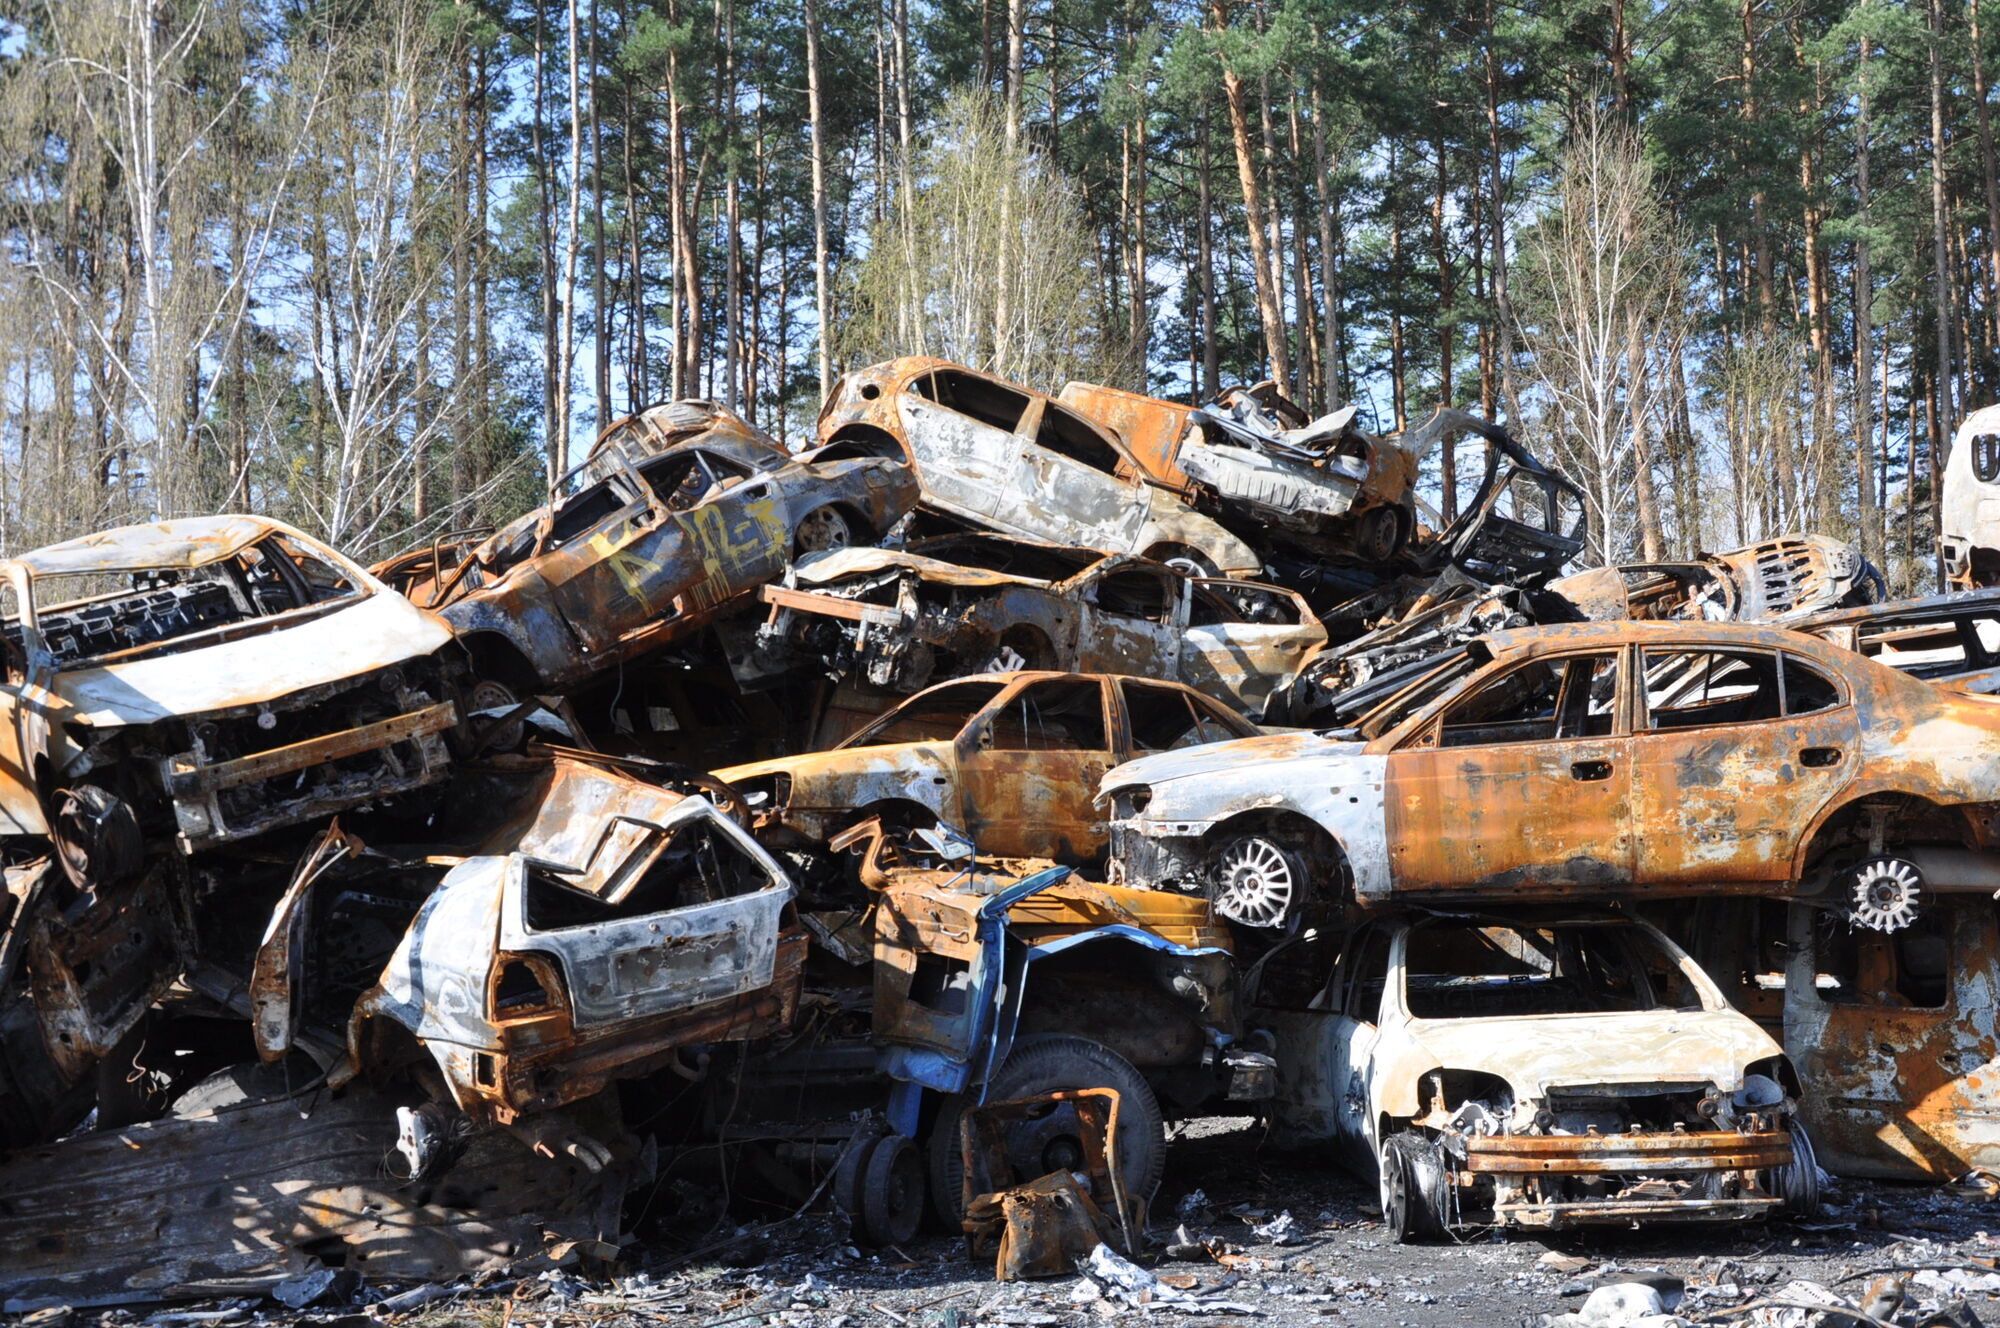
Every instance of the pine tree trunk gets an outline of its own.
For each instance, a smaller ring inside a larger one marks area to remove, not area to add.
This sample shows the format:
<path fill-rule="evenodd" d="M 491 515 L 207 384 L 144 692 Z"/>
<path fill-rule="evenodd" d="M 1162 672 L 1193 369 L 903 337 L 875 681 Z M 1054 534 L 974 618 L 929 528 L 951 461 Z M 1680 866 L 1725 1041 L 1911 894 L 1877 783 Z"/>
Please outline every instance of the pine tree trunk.
<path fill-rule="evenodd" d="M 825 132 L 822 107 L 819 49 L 820 42 L 817 0 L 803 0 L 806 39 L 813 213 L 814 217 L 814 262 L 818 352 L 817 360 L 820 395 L 822 399 L 831 394 L 833 382 L 830 348 L 831 309 L 825 173 Z"/>
<path fill-rule="evenodd" d="M 1272 266 L 1261 194 L 1251 143 L 1242 80 L 1222 57 L 1222 82 L 1229 113 L 1240 186 L 1244 199 L 1256 298 L 1271 376 L 1281 394 L 1289 394 L 1291 377 L 1286 344 L 1286 330 L 1272 278 Z M 1212 14 L 1218 33 L 1228 27 L 1225 0 L 1212 0 Z"/>
<path fill-rule="evenodd" d="M 1323 367 L 1321 376 L 1324 411 L 1338 410 L 1344 403 L 1339 351 L 1340 327 L 1338 261 L 1337 206 L 1320 89 L 1315 78 L 1312 94 L 1313 136 L 1319 200 L 1318 214 L 1323 312 Z"/>
<path fill-rule="evenodd" d="M 1855 182 L 1859 219 L 1853 266 L 1854 411 L 1855 455 L 1862 554 L 1880 566 L 1884 559 L 1883 534 L 1875 493 L 1877 468 L 1870 415 L 1874 380 L 1872 275 L 1870 271 L 1871 217 L 1870 175 L 1871 91 L 1868 82 L 1872 40 L 1864 35 L 1858 46 Z M 1870 0 L 1861 0 L 1861 8 L 1866 9 Z"/>

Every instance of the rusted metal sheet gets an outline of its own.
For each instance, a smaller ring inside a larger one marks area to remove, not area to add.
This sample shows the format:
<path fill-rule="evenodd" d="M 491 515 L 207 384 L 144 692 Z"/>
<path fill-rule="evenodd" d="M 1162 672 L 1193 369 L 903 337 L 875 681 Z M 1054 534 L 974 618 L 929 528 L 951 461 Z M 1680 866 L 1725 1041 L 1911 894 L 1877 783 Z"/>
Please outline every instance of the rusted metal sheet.
<path fill-rule="evenodd" d="M 546 1223 L 615 1239 L 624 1168 L 592 1173 L 563 1156 L 545 1156 L 502 1132 L 475 1137 L 455 1176 L 418 1190 L 390 1178 L 384 1163 L 396 1144 L 396 1099 L 359 1087 L 334 1096 L 323 1089 L 91 1133 L 12 1154 L 7 1162 L 7 1198 L 0 1206 L 0 1307 L 11 1313 L 49 1305 L 84 1306 L 263 1290 L 299 1271 L 313 1255 L 374 1280 L 441 1281 L 534 1259 L 544 1248 Z M 618 1139 L 615 1120 L 586 1115 L 594 1133 Z"/>
<path fill-rule="evenodd" d="M 445 773 L 446 753 L 432 735 L 454 719 L 440 684 L 436 654 L 450 639 L 449 629 L 337 554 L 280 522 L 233 516 L 123 528 L 33 552 L 0 566 L 12 602 L 3 625 L 10 664 L 0 691 L 0 832 L 68 836 L 62 859 L 81 884 L 97 873 L 131 869 L 106 836 L 130 839 L 171 809 L 184 852 L 238 839 L 436 781 Z M 90 787 L 96 822 L 128 829 L 92 831 L 52 816 L 58 791 Z M 243 797 L 217 796 L 225 786 L 174 787 L 180 768 L 221 766 Z M 308 769 L 319 772 L 280 791 L 248 786 Z M 164 772 L 151 768 L 161 752 L 181 752 Z"/>
<path fill-rule="evenodd" d="M 1007 535 L 1167 560 L 1179 558 L 1211 574 L 1254 577 L 1263 561 L 1244 541 L 1182 501 L 1169 486 L 1149 482 L 1144 469 L 1118 437 L 1047 395 L 944 361 L 911 356 L 858 370 L 843 378 L 823 408 L 818 428 L 828 456 L 897 454 L 908 458 L 921 477 L 924 506 L 951 520 Z"/>
<path fill-rule="evenodd" d="M 914 817 L 964 827 L 985 854 L 1076 862 L 1096 857 L 1106 843 L 1102 821 L 1091 803 L 1096 780 L 1145 741 L 1167 745 L 1249 735 L 1254 729 L 1215 702 L 1177 684 L 1082 673 L 1015 672 L 984 675 L 943 683 L 918 694 L 832 751 L 720 769 L 715 774 L 743 792 L 763 833 L 795 846 L 821 845 L 848 826 L 880 814 L 903 823 Z M 1134 727 L 1135 706 L 1180 707 L 1171 726 Z"/>
<path fill-rule="evenodd" d="M 906 550 L 860 549 L 813 555 L 794 564 L 783 585 L 766 585 L 760 594 L 773 609 L 757 639 L 767 654 L 812 660 L 836 678 L 856 674 L 870 684 L 910 693 L 937 681 L 1005 666 L 1072 671 L 1113 671 L 1186 682 L 1246 714 L 1261 715 L 1270 696 L 1288 689 L 1301 663 L 1326 640 L 1325 630 L 1296 592 L 1252 583 L 1198 580 L 1151 561 L 979 535 L 926 540 Z"/>
<path fill-rule="evenodd" d="M 994 1249 L 998 1282 L 1067 1275 L 1099 1244 L 1110 1243 L 1130 1254 L 1134 1249 L 1133 1227 L 1143 1228 L 1143 1202 L 1125 1192 L 1117 1149 L 1121 1098 L 1115 1089 L 1101 1087 L 1056 1092 L 969 1107 L 960 1117 L 963 1229 L 973 1258 Z M 1031 1146 L 1040 1137 L 1060 1136 L 1061 1167 L 1036 1178 L 1021 1176 L 1015 1159 L 1022 1151 L 1036 1156 L 1049 1150 Z M 1069 1156 L 1069 1139 L 1079 1144 L 1076 1156 Z"/>
<path fill-rule="evenodd" d="M 422 605 L 439 611 L 471 653 L 480 676 L 517 692 L 563 689 L 706 626 L 726 603 L 779 575 L 793 554 L 876 541 L 902 518 L 918 497 L 915 476 L 898 458 L 790 456 L 773 440 L 723 408 L 713 407 L 701 429 L 652 426 L 655 415 L 670 415 L 686 403 L 668 403 L 614 427 L 573 477 L 581 486 L 557 502 L 530 512 L 476 545 L 412 551 L 380 568 Z"/>
<path fill-rule="evenodd" d="M 1452 658 L 1346 731 L 1274 737 L 1146 758 L 1115 770 L 1103 783 L 1126 882 L 1212 889 L 1221 870 L 1271 840 L 1269 876 L 1316 877 L 1337 892 L 1348 875 L 1360 903 L 1482 893 L 1510 897 L 1812 892 L 1883 853 L 1900 861 L 1927 847 L 1986 851 L 2000 833 L 2000 731 L 1991 699 L 1941 690 L 1850 652 L 1779 629 L 1747 625 L 1622 622 L 1532 628 L 1498 633 Z M 1887 828 L 1872 834 L 1878 807 Z"/>

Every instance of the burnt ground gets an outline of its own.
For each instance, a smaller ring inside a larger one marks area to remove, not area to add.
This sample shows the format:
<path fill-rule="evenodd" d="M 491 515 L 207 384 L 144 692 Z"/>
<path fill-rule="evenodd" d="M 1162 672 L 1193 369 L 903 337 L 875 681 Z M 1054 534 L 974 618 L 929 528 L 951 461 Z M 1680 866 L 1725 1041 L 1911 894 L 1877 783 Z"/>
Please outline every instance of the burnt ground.
<path fill-rule="evenodd" d="M 1155 1247 L 1140 1262 L 1232 1308 L 1196 1317 L 1170 1306 L 1139 1310 L 1092 1298 L 1092 1284 L 1079 1276 L 1025 1283 L 995 1283 L 991 1258 L 969 1259 L 963 1241 L 930 1234 L 897 1249 L 870 1252 L 847 1243 L 842 1225 L 823 1215 L 756 1223 L 644 1219 L 651 1231 L 606 1271 L 560 1271 L 474 1288 L 398 1313 L 390 1305 L 292 1312 L 265 1300 L 77 1313 L 69 1322 L 188 1324 L 317 1321 L 349 1328 L 385 1320 L 428 1328 L 521 1328 L 674 1324 L 690 1328 L 1079 1328 L 1113 1317 L 1216 1325 L 1536 1325 L 1543 1316 L 1575 1311 L 1597 1281 L 1624 1281 L 1618 1271 L 1671 1273 L 1691 1289 L 1681 1313 L 1716 1323 L 1805 1323 L 1803 1317 L 1760 1319 L 1726 1311 L 1760 1299 L 1781 1298 L 1795 1278 L 1858 1296 L 1869 1271 L 2000 1257 L 2000 1199 L 1921 1187 L 1838 1181 L 1820 1221 L 1569 1234 L 1547 1237 L 1481 1235 L 1460 1242 L 1407 1248 L 1386 1240 L 1369 1186 L 1320 1159 L 1262 1148 L 1260 1127 L 1246 1120 L 1217 1118 L 1175 1126 L 1152 1229 L 1164 1241 L 1193 1191 L 1207 1199 L 1186 1221 L 1193 1236 L 1227 1242 L 1227 1263 L 1170 1261 Z M 2000 1275 L 1959 1272 L 1957 1288 L 1912 1284 L 1910 1304 L 1962 1299 L 1981 1323 L 2000 1326 Z M 1289 1211 L 1297 1236 L 1279 1246 L 1251 1228 Z"/>

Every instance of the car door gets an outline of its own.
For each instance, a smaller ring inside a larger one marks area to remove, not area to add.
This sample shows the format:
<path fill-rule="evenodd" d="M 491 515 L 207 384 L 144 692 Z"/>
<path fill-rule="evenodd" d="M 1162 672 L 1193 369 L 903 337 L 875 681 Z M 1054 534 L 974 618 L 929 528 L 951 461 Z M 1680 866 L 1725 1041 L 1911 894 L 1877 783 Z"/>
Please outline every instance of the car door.
<path fill-rule="evenodd" d="M 1202 579 L 1188 583 L 1185 623 L 1179 650 L 1178 679 L 1253 716 L 1262 713 L 1273 691 L 1290 684 L 1311 649 L 1326 642 L 1326 631 L 1294 592 L 1271 587 L 1217 579 Z"/>
<path fill-rule="evenodd" d="M 1549 887 L 1590 892 L 1622 889 L 1633 879 L 1634 856 L 1629 757 L 1620 686 L 1626 651 L 1615 647 L 1506 663 L 1443 706 L 1442 711 L 1389 739 L 1397 745 L 1386 760 L 1385 793 L 1393 888 L 1419 895 L 1470 889 Z"/>
<path fill-rule="evenodd" d="M 1641 648 L 1643 688 L 1634 688 L 1637 722 L 1631 745 L 1633 815 L 1645 829 L 1637 848 L 1636 880 L 1648 888 L 1788 881 L 1800 837 L 1851 778 L 1858 760 L 1859 726 L 1843 685 L 1831 673 L 1789 652 L 1691 644 Z"/>
<path fill-rule="evenodd" d="M 1121 455 L 1097 430 L 1065 408 L 1045 399 L 1036 399 L 1018 426 L 1016 461 L 1000 515 L 1013 514 L 1024 534 L 1113 553 L 1135 553 L 1152 508 L 1148 490 L 1142 483 L 1118 477 Z"/>
<path fill-rule="evenodd" d="M 1077 629 L 1074 668 L 1087 671 L 1130 672 L 1146 676 L 1175 677 L 1175 660 L 1184 611 L 1180 596 L 1180 579 L 1167 569 L 1113 559 L 1096 564 L 1081 575 L 1055 588 L 1076 605 Z"/>
<path fill-rule="evenodd" d="M 898 400 L 898 412 L 907 446 L 920 477 L 925 502 L 947 511 L 1035 534 L 1007 514 L 1016 510 L 1002 500 L 1013 479 L 1023 441 L 1016 428 L 1031 399 L 995 384 L 979 393 L 980 417 L 927 398 L 914 389 L 905 391 Z M 952 380 L 935 389 L 949 393 L 964 375 L 939 373 L 936 378 Z"/>
<path fill-rule="evenodd" d="M 2000 916 L 1984 890 L 1965 894 L 1926 894 L 1912 924 L 1887 935 L 1854 927 L 1838 912 L 1813 905 L 1792 904 L 1784 997 L 1784 1044 L 1809 1090 L 1800 1097 L 1805 1121 L 1822 1163 L 1838 1174 L 1938 1181 L 1955 1179 L 1975 1167 L 2000 1168 L 2000 1041 L 1995 1032 L 2000 1006 Z"/>
<path fill-rule="evenodd" d="M 689 555 L 681 528 L 669 520 L 665 498 L 684 483 L 702 479 L 690 456 L 667 457 L 650 464 L 643 474 L 621 463 L 613 474 L 557 505 L 545 550 L 533 566 L 546 585 L 556 608 L 589 657 L 612 652 L 624 635 L 678 613 L 674 600 L 686 581 Z"/>
<path fill-rule="evenodd" d="M 701 561 L 702 577 L 685 592 L 684 611 L 691 613 L 712 608 L 734 595 L 768 582 L 782 573 L 787 563 L 792 522 L 786 501 L 776 490 L 777 474 L 755 471 L 735 459 L 702 449 L 693 450 L 707 482 L 701 492 L 686 504 L 671 498 L 667 506 Z"/>
<path fill-rule="evenodd" d="M 1383 994 L 1389 973 L 1394 927 L 1376 922 L 1358 929 L 1348 941 L 1323 991 L 1306 1010 L 1258 1010 L 1258 1021 L 1272 1026 L 1278 1045 L 1278 1077 L 1271 1109 L 1280 1137 L 1288 1144 L 1330 1143 L 1343 1159 L 1365 1171 L 1373 1157 L 1367 1082 L 1379 1040 Z"/>
<path fill-rule="evenodd" d="M 1108 832 L 1093 803 L 1101 778 L 1116 762 L 1110 738 L 1112 726 L 1102 681 L 1094 677 L 1060 676 L 1029 679 L 1008 689 L 968 725 L 957 744 L 958 790 L 964 825 L 982 853 L 1001 856 L 1047 857 L 1070 863 L 1088 862 L 1102 855 Z"/>

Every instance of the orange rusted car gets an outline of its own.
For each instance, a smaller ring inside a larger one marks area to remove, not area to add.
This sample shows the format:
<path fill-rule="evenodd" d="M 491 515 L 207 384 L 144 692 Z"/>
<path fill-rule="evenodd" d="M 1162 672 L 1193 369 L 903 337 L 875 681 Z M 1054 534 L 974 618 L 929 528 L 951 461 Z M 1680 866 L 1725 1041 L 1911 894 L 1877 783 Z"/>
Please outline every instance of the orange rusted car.
<path fill-rule="evenodd" d="M 2000 701 L 1942 689 L 1811 637 L 1754 625 L 1606 622 L 1504 631 L 1472 642 L 1349 729 L 1270 737 L 1148 757 L 1110 772 L 1102 786 L 1113 820 L 1114 864 L 1128 882 L 1208 890 L 1233 921 L 1283 927 L 1308 893 L 1337 892 L 1347 881 L 1360 904 L 1429 899 L 1846 892 L 1856 909 L 1888 910 L 1924 882 L 1949 880 L 1972 854 L 2000 846 Z"/>
<path fill-rule="evenodd" d="M 1226 707 L 1179 683 L 1086 673 L 1015 672 L 983 675 L 939 684 L 912 697 L 832 750 L 715 771 L 745 798 L 762 832 L 784 847 L 812 847 L 875 815 L 897 824 L 943 822 L 967 829 L 983 854 L 1080 862 L 1096 858 L 1105 846 L 1104 825 L 1092 806 L 1092 790 L 1102 773 L 1131 756 L 1253 735 L 1257 730 Z"/>

